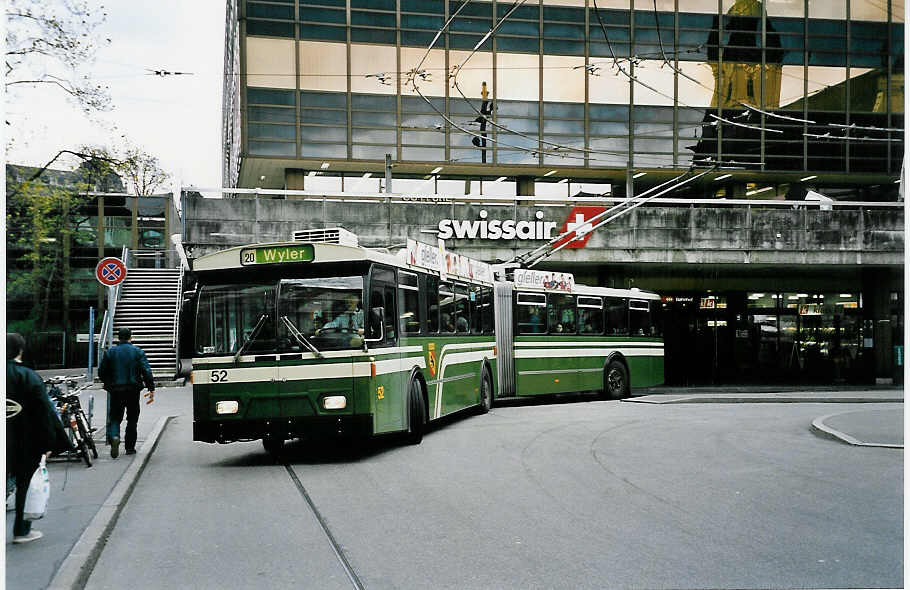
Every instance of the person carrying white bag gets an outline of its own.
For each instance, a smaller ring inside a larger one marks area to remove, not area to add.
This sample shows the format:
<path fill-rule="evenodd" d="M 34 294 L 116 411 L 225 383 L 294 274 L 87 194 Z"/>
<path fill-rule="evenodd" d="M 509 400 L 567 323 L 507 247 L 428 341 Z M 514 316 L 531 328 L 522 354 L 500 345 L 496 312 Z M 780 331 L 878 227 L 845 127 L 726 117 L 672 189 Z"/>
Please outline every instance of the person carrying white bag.
<path fill-rule="evenodd" d="M 7 399 L 17 402 L 22 408 L 19 412 L 7 418 L 6 427 L 6 460 L 8 476 L 14 476 L 16 484 L 15 519 L 13 530 L 13 543 L 27 543 L 43 536 L 41 531 L 31 529 L 31 520 L 26 519 L 26 502 L 34 473 L 39 470 L 38 484 L 42 489 L 31 499 L 40 501 L 43 494 L 44 507 L 39 511 L 30 511 L 29 517 L 38 518 L 44 515 L 49 489 L 46 466 L 40 469 L 47 455 L 54 451 L 65 451 L 71 448 L 62 425 L 46 392 L 43 381 L 34 371 L 21 364 L 26 340 L 20 335 L 15 333 L 7 333 Z"/>
<path fill-rule="evenodd" d="M 46 512 L 50 493 L 49 476 L 46 464 L 46 456 L 42 454 L 39 465 L 32 476 L 26 495 L 25 505 L 23 511 L 23 518 L 27 521 L 33 521 L 43 518 Z"/>

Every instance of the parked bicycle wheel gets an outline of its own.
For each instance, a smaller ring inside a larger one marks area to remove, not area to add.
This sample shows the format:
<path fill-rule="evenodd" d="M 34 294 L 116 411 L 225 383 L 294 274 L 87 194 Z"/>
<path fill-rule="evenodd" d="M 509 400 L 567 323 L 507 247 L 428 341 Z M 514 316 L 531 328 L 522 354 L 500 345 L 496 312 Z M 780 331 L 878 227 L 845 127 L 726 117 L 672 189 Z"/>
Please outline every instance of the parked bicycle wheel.
<path fill-rule="evenodd" d="M 98 453 L 94 439 L 91 430 L 88 425 L 88 422 L 83 412 L 80 411 L 77 415 L 77 422 L 81 437 L 87 446 L 91 451 L 93 458 L 98 459 Z"/>
<path fill-rule="evenodd" d="M 82 433 L 76 416 L 70 408 L 65 408 L 63 416 L 64 426 L 69 429 L 71 434 L 71 439 L 76 450 L 83 459 L 88 467 L 92 467 L 92 461 L 86 438 Z"/>
<path fill-rule="evenodd" d="M 92 467 L 92 461 L 89 448 L 85 438 L 80 437 L 78 445 L 79 452 L 88 467 Z"/>

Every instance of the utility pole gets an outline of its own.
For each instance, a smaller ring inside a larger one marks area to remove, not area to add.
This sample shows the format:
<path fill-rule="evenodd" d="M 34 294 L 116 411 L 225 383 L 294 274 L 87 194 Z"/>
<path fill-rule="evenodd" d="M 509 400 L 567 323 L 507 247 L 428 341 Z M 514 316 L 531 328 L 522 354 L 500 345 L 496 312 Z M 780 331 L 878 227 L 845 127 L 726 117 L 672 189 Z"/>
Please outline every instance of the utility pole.
<path fill-rule="evenodd" d="M 391 187 L 392 181 L 392 169 L 391 154 L 387 153 L 385 156 L 385 193 L 391 193 L 392 191 Z"/>

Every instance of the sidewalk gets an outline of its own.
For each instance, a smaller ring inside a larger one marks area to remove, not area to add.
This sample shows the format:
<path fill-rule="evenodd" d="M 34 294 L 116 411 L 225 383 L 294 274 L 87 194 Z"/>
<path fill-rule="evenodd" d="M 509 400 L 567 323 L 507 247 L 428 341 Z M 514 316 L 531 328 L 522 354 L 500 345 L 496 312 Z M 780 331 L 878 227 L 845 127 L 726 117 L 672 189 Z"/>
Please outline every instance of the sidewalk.
<path fill-rule="evenodd" d="M 633 392 L 634 397 L 621 400 L 628 403 L 657 404 L 750 403 L 885 404 L 904 403 L 904 393 L 902 386 L 851 387 L 839 389 L 832 387 L 817 387 L 807 390 L 783 386 L 766 386 L 754 387 L 744 386 L 683 388 L 664 386 Z M 856 410 L 844 412 L 825 412 L 811 423 L 812 432 L 856 446 L 898 448 L 902 449 L 904 445 L 903 406 L 899 410 L 879 409 L 874 405 L 867 410 Z"/>
<path fill-rule="evenodd" d="M 89 574 L 122 505 L 128 501 L 129 494 L 169 417 L 192 419 L 192 386 L 157 388 L 155 404 L 142 404 L 138 428 L 138 454 L 112 460 L 104 441 L 105 391 L 96 385 L 82 393 L 83 406 L 88 407 L 88 396 L 94 395 L 95 405 L 93 424 L 99 455 L 92 468 L 86 468 L 84 463 L 54 461 L 49 464 L 51 494 L 47 516 L 33 525 L 46 535 L 41 539 L 24 545 L 11 545 L 13 512 L 7 512 L 6 588 L 13 590 L 53 589 L 74 588 Z M 811 426 L 816 432 L 854 445 L 903 447 L 903 407 L 884 407 L 876 404 L 903 404 L 903 389 L 898 387 L 840 389 L 816 388 L 810 391 L 801 391 L 796 388 L 735 387 L 689 388 L 661 387 L 638 392 L 622 403 L 656 404 L 715 403 L 815 403 L 828 405 L 819 407 L 819 416 Z M 869 403 L 869 410 L 837 411 L 837 403 Z M 41 371 L 49 375 L 78 373 L 71 371 Z"/>
<path fill-rule="evenodd" d="M 110 458 L 110 447 L 105 444 L 104 426 L 106 411 L 106 392 L 97 384 L 79 394 L 84 407 L 87 411 L 90 396 L 94 396 L 94 416 L 91 424 L 96 429 L 94 435 L 99 456 L 88 469 L 83 462 L 52 459 L 48 465 L 51 489 L 47 515 L 32 526 L 44 533 L 44 537 L 31 543 L 19 545 L 11 544 L 14 513 L 10 510 L 6 515 L 6 588 L 13 590 L 47 589 L 54 578 L 83 535 L 100 513 L 118 509 L 110 504 L 119 483 L 138 476 L 139 463 L 146 460 L 153 445 L 156 425 L 169 416 L 192 416 L 192 386 L 160 388 L 156 390 L 155 403 L 148 405 L 143 402 L 137 427 L 137 455 L 126 456 L 121 446 L 121 456 L 115 460 Z M 58 371 L 39 371 L 43 377 L 61 374 L 77 374 L 78 370 Z"/>

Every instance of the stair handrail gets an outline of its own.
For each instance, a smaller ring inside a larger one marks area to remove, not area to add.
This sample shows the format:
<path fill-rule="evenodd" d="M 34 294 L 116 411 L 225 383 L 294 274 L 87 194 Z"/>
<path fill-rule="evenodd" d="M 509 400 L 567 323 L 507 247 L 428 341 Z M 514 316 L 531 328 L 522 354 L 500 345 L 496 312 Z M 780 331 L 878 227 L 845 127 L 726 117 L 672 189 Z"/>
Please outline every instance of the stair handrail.
<path fill-rule="evenodd" d="M 180 319 L 182 304 L 182 285 L 184 277 L 184 268 L 182 263 L 179 268 L 179 272 L 176 293 L 177 298 L 172 331 L 172 344 L 175 356 L 175 376 L 180 372 L 180 356 L 178 346 L 179 337 Z"/>
<path fill-rule="evenodd" d="M 122 282 L 113 287 L 114 293 L 112 298 L 110 298 L 111 303 L 104 316 L 97 351 L 97 366 L 99 366 L 105 350 L 112 344 L 113 336 L 112 325 L 117 303 L 120 299 Z M 130 252 L 128 246 L 123 246 L 120 258 L 128 270 L 129 268 L 129 258 Z"/>
<path fill-rule="evenodd" d="M 169 256 L 177 252 L 173 249 L 146 248 L 134 250 L 131 254 L 136 268 L 172 268 L 168 261 Z M 144 263 L 149 260 L 153 262 L 149 265 Z"/>

